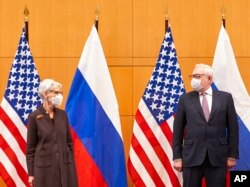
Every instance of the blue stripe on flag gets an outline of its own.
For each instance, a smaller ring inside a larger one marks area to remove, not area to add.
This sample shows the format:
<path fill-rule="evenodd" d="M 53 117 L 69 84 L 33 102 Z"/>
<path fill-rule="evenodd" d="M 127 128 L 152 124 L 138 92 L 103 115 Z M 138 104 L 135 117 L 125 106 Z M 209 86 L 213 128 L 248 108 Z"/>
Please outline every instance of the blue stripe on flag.
<path fill-rule="evenodd" d="M 249 170 L 250 166 L 250 133 L 246 126 L 239 116 L 238 115 L 239 133 L 239 160 L 237 160 L 236 165 L 233 170 Z"/>
<path fill-rule="evenodd" d="M 127 185 L 126 176 L 126 171 L 124 163 L 123 144 L 122 140 L 114 126 L 106 114 L 98 100 L 92 91 L 88 84 L 79 70 L 77 68 L 74 79 L 72 83 L 71 88 L 66 106 L 66 110 L 68 114 L 71 125 L 74 130 L 83 144 L 97 164 L 109 186 L 117 186 L 121 187 Z M 75 112 L 76 108 L 78 112 Z M 119 153 L 121 155 L 116 155 Z"/>

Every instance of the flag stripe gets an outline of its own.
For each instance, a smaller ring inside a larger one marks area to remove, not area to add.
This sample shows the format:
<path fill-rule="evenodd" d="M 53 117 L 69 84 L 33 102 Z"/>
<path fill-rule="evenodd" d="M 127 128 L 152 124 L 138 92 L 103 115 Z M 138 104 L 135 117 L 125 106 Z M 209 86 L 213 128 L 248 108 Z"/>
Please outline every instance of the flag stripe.
<path fill-rule="evenodd" d="M 150 128 L 152 133 L 154 133 L 154 136 L 160 144 L 162 148 L 167 156 L 168 160 L 169 161 L 163 164 L 166 164 L 165 168 L 167 169 L 168 173 L 170 176 L 171 181 L 174 187 L 179 186 L 182 184 L 182 178 L 180 173 L 173 169 L 172 165 L 170 164 L 172 163 L 171 161 L 173 157 L 171 143 L 170 143 L 172 140 L 172 131 L 171 127 L 173 126 L 173 117 L 168 118 L 167 122 L 169 122 L 170 124 L 170 126 L 165 128 L 166 122 L 163 122 L 162 125 L 159 126 L 153 117 L 149 118 L 150 117 L 147 117 L 151 115 L 149 110 L 145 103 L 144 100 L 141 100 L 139 104 L 139 108 L 141 111 L 142 116 L 143 114 L 143 118 L 146 122 L 146 123 Z M 164 136 L 166 135 L 170 135 L 170 137 Z M 165 162 L 165 159 L 161 159 L 164 160 Z M 163 132 L 162 130 L 163 128 Z"/>
<path fill-rule="evenodd" d="M 172 143 L 173 133 L 170 128 L 171 123 L 163 122 L 161 126 L 160 127 L 162 131 L 167 139 L 170 145 L 171 147 L 172 145 Z"/>
<path fill-rule="evenodd" d="M 9 103 L 5 98 L 3 98 L 0 107 L 1 105 L 2 110 L 4 110 L 5 114 L 6 115 L 7 115 L 10 120 L 11 121 L 15 123 L 13 124 L 18 124 L 20 125 L 15 125 L 22 138 L 26 143 L 27 139 L 26 141 L 27 137 L 27 129 L 25 125 L 22 121 L 18 115 L 13 109 L 11 105 Z"/>
<path fill-rule="evenodd" d="M 26 168 L 26 160 L 25 153 L 23 153 L 19 146 L 17 141 L 14 136 L 10 133 L 6 127 L 2 122 L 1 120 L 0 123 L 0 128 L 1 128 L 3 133 L 1 133 L 1 135 L 4 139 L 8 141 L 8 147 L 15 151 L 15 153 L 18 157 L 18 159 L 22 165 L 23 169 L 24 167 L 26 172 L 27 171 Z M 2 144 L 1 147 L 5 153 L 5 147 L 2 147 Z"/>
<path fill-rule="evenodd" d="M 8 187 L 15 186 L 15 183 L 14 182 L 8 173 L 5 168 L 2 164 L 1 162 L 0 165 L 0 174 L 3 179 L 5 182 L 5 183 Z"/>
<path fill-rule="evenodd" d="M 0 159 L 5 161 L 3 162 L 1 162 L 4 167 L 8 173 L 11 178 L 14 179 L 15 186 L 22 187 L 20 186 L 25 186 L 25 185 L 18 174 L 17 171 L 16 167 L 10 162 L 8 158 L 2 150 L 0 148 Z"/>
<path fill-rule="evenodd" d="M 159 126 L 153 117 L 150 118 L 146 116 L 150 116 L 150 112 L 146 106 L 146 105 L 144 101 L 145 100 L 141 100 L 139 105 L 139 109 L 143 118 L 153 134 L 154 134 L 154 136 L 157 140 L 161 146 L 161 147 L 170 159 L 172 158 L 172 148 L 170 144 L 169 143 L 168 139 L 165 135 L 161 128 L 161 125 Z M 165 123 L 164 121 L 163 123 Z"/>
<path fill-rule="evenodd" d="M 19 130 L 18 131 L 17 127 L 12 121 L 2 108 L 0 105 L 0 111 L 1 119 L 2 123 L 0 124 L 1 126 L 1 131 L 3 135 L 4 136 L 8 139 L 10 138 L 12 140 L 10 144 L 12 145 L 13 150 L 17 150 L 19 154 L 25 154 L 26 150 L 26 143 L 24 139 L 22 137 Z M 5 135 L 5 131 L 7 134 Z M 27 129 L 26 130 L 27 132 Z"/>
<path fill-rule="evenodd" d="M 250 145 L 250 133 L 244 122 L 243 122 L 239 116 L 238 115 L 239 133 L 239 152 L 240 150 L 239 156 L 239 160 L 237 160 L 236 165 L 234 168 L 234 170 L 250 170 L 250 156 L 249 158 L 250 153 L 249 149 Z M 246 123 L 250 124 L 250 121 Z"/>
<path fill-rule="evenodd" d="M 1 134 L 0 137 L 0 143 L 4 152 L 5 152 L 5 154 L 9 159 L 9 160 L 15 167 L 18 174 L 23 182 L 28 186 L 27 174 L 27 170 L 26 172 L 23 167 L 20 163 L 24 163 L 19 161 L 19 155 L 17 156 L 14 151 L 10 148 L 8 144 L 2 136 Z"/>
<path fill-rule="evenodd" d="M 164 184 L 156 170 L 156 169 L 160 169 L 160 167 L 156 168 L 154 167 L 152 163 L 147 156 L 147 155 L 142 147 L 135 136 L 132 137 L 133 148 L 135 152 L 139 153 L 141 154 L 138 154 L 139 157 L 142 162 L 143 165 L 146 169 L 148 173 L 154 182 L 155 185 L 158 186 L 164 186 Z"/>
<path fill-rule="evenodd" d="M 159 165 L 154 167 L 161 169 L 159 169 L 162 174 L 162 175 L 165 185 L 170 185 L 169 183 L 171 180 L 172 186 L 176 186 L 180 185 L 171 165 L 169 157 L 165 154 L 169 151 L 165 152 L 162 146 L 159 142 L 154 134 L 155 133 L 161 134 L 158 132 L 161 131 L 161 130 L 158 125 L 156 126 L 153 132 L 149 127 L 148 124 L 154 124 L 152 123 L 147 123 L 141 114 L 138 109 L 136 116 L 136 120 L 142 131 L 140 135 L 140 139 L 142 139 L 142 136 L 143 132 L 146 132 L 145 137 L 145 141 L 140 143 L 142 144 L 143 148 L 147 141 L 146 140 L 148 140 L 151 145 L 153 149 L 154 150 L 148 150 L 150 145 L 146 146 L 145 147 L 146 151 L 148 151 L 149 156 L 151 152 L 152 159 L 151 162 L 155 163 L 159 158 Z M 153 154 L 155 151 L 156 155 L 154 157 Z M 136 130 L 135 128 L 135 132 L 137 132 Z M 138 125 L 134 126 L 137 127 L 137 126 Z M 171 153 L 171 148 L 170 150 Z"/>
<path fill-rule="evenodd" d="M 85 148 L 80 140 L 77 136 L 75 132 L 72 129 L 72 137 L 74 144 L 74 153 L 76 165 L 76 167 L 78 175 L 78 185 L 81 186 L 101 186 L 103 187 L 108 186 L 103 177 L 101 172 L 94 161 Z"/>
<path fill-rule="evenodd" d="M 134 150 L 132 146 L 131 145 L 130 151 L 130 155 L 128 164 L 129 172 L 133 181 L 136 186 L 148 186 L 152 187 L 156 185 L 154 183 L 153 181 L 149 175 L 148 172 L 144 166 L 139 158 L 137 153 Z"/>

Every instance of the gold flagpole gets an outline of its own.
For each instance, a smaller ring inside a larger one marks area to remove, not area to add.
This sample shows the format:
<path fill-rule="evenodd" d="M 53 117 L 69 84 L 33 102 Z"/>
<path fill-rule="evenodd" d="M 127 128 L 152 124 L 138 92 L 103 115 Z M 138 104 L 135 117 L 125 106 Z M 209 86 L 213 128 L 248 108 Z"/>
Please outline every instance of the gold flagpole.
<path fill-rule="evenodd" d="M 225 4 L 224 0 L 223 1 L 222 8 L 221 8 L 222 22 L 225 29 L 226 27 L 226 14 L 225 16 L 226 11 Z"/>
<path fill-rule="evenodd" d="M 165 2 L 165 34 L 167 31 L 169 22 L 168 24 L 169 21 L 168 16 L 168 4 L 167 0 Z"/>
<path fill-rule="evenodd" d="M 28 43 L 29 41 L 29 29 L 28 31 L 29 27 L 28 22 L 29 11 L 27 7 L 27 5 L 25 5 L 25 8 L 23 13 L 25 16 L 25 24 L 26 36 Z"/>
<path fill-rule="evenodd" d="M 99 20 L 99 4 L 98 0 L 96 2 L 95 18 L 95 26 L 98 32 L 98 26 L 99 22 L 98 18 Z"/>

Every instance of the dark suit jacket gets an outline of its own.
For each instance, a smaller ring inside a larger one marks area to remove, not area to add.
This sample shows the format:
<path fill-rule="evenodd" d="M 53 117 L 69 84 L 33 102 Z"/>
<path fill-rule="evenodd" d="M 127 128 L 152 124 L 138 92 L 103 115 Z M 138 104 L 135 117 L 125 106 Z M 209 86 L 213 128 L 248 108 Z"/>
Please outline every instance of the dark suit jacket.
<path fill-rule="evenodd" d="M 68 118 L 65 111 L 60 109 L 56 108 L 54 112 L 54 124 L 42 106 L 38 109 L 30 114 L 28 122 L 27 145 L 27 156 L 26 154 L 27 162 L 28 174 L 35 177 L 35 187 L 55 187 L 59 186 L 72 187 L 77 187 L 77 181 L 75 165 L 73 151 L 73 145 L 69 125 Z"/>
<path fill-rule="evenodd" d="M 213 166 L 226 166 L 227 161 L 227 157 L 238 158 L 238 126 L 237 117 L 232 97 L 230 93 L 219 91 L 213 91 L 212 100 L 212 106 L 209 121 L 207 122 L 202 110 L 199 98 L 199 92 L 193 91 L 181 96 L 178 104 L 178 108 L 173 128 L 173 159 L 183 159 L 183 167 L 188 167 L 200 165 L 204 160 L 207 153 L 210 161 Z"/>

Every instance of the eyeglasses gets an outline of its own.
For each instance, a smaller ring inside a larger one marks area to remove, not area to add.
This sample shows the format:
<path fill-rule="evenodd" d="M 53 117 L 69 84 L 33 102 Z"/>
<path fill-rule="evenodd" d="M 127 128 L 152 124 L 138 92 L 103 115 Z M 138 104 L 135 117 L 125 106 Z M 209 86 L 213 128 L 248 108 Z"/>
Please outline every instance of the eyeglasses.
<path fill-rule="evenodd" d="M 192 78 L 199 79 L 203 76 L 209 76 L 205 74 L 193 74 L 188 76 L 190 77 L 188 78 Z"/>
<path fill-rule="evenodd" d="M 51 90 L 46 93 L 53 93 L 57 95 L 60 94 L 64 95 L 63 94 L 63 93 L 64 92 Z"/>

